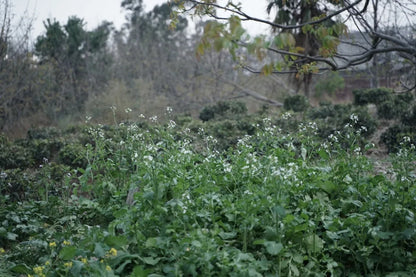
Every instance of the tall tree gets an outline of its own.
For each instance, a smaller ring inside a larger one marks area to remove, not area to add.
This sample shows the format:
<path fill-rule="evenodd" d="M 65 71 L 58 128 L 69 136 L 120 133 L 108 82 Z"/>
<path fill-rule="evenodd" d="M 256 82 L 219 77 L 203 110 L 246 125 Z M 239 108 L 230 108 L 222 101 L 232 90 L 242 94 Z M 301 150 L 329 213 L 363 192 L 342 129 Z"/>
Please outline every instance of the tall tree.
<path fill-rule="evenodd" d="M 85 30 L 83 20 L 76 17 L 70 17 L 65 25 L 62 26 L 58 21 L 47 19 L 44 24 L 46 30 L 45 34 L 38 37 L 35 45 L 36 55 L 39 57 L 41 66 L 47 64 L 53 68 L 55 78 L 53 81 L 56 91 L 61 92 L 54 97 L 59 111 L 67 112 L 74 108 L 80 110 L 88 96 L 100 85 L 96 80 L 100 73 L 110 66 L 108 56 L 105 52 L 107 43 L 111 29 L 111 24 L 106 22 L 101 25 L 92 31 Z M 108 64 L 100 64 L 101 68 L 94 71 L 90 70 L 100 62 L 101 57 Z M 104 83 L 104 78 L 100 80 Z"/>
<path fill-rule="evenodd" d="M 200 53 L 205 48 L 213 45 L 217 50 L 227 49 L 238 62 L 250 71 L 268 74 L 273 73 L 277 74 L 288 73 L 296 74 L 298 78 L 303 78 L 307 84 L 311 73 L 330 70 L 342 70 L 368 62 L 380 54 L 393 52 L 414 65 L 416 60 L 416 46 L 409 33 L 403 32 L 402 26 L 414 26 L 414 17 L 416 10 L 416 1 L 412 0 L 402 1 L 392 0 L 273 0 L 266 2 L 267 9 L 270 14 L 275 13 L 274 20 L 254 17 L 244 10 L 242 5 L 232 0 L 225 3 L 214 0 L 197 0 L 177 1 L 183 13 L 190 13 L 194 15 L 207 16 L 217 19 L 205 27 L 205 33 L 199 48 Z M 272 27 L 274 31 L 273 36 L 258 36 L 250 40 L 240 22 L 249 21 Z M 248 65 L 235 51 L 242 48 L 246 49 L 250 53 L 255 54 L 262 63 L 261 68 L 257 68 L 258 62 Z M 360 31 L 363 39 L 358 43 L 340 38 L 347 33 L 347 26 Z M 339 51 L 343 43 L 353 50 L 347 53 Z M 270 59 L 267 53 L 280 55 Z M 394 28 L 394 33 L 390 32 Z"/>

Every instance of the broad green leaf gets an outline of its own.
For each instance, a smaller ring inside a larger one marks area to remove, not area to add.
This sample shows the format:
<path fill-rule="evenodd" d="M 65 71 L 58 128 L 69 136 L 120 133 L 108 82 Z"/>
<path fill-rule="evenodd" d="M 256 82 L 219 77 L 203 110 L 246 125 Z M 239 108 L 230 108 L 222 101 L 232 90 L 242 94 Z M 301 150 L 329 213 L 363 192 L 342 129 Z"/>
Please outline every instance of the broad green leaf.
<path fill-rule="evenodd" d="M 320 252 L 323 248 L 324 242 L 319 236 L 315 234 L 311 234 L 305 238 L 305 243 L 308 251 L 313 253 Z"/>
<path fill-rule="evenodd" d="M 95 243 L 95 245 L 94 252 L 93 252 L 96 257 L 101 257 L 105 256 L 106 253 L 104 249 L 100 243 Z"/>
<path fill-rule="evenodd" d="M 293 274 L 293 276 L 299 276 L 300 274 L 299 270 L 295 264 L 291 263 L 289 265 L 290 270 Z"/>
<path fill-rule="evenodd" d="M 235 238 L 236 234 L 236 232 L 220 232 L 219 235 L 221 238 L 225 240 Z"/>
<path fill-rule="evenodd" d="M 73 276 L 80 276 L 80 273 L 83 267 L 84 267 L 84 263 L 83 263 L 80 261 L 75 260 L 74 262 L 73 260 L 73 265 L 70 270 Z"/>
<path fill-rule="evenodd" d="M 196 240 L 194 240 L 194 242 L 193 240 L 191 244 L 196 247 L 198 248 L 202 247 L 202 246 L 201 242 L 200 242 Z"/>
<path fill-rule="evenodd" d="M 148 248 L 156 247 L 157 243 L 157 238 L 155 237 L 151 237 L 153 238 L 148 238 L 145 243 L 145 247 Z"/>
<path fill-rule="evenodd" d="M 119 265 L 115 271 L 117 274 L 121 274 L 126 266 L 132 262 L 129 258 L 128 260 L 124 261 L 121 265 Z"/>
<path fill-rule="evenodd" d="M 19 264 L 17 265 L 16 265 L 10 268 L 9 270 L 16 273 L 28 274 L 32 272 L 32 269 L 25 264 Z"/>
<path fill-rule="evenodd" d="M 144 270 L 143 267 L 144 266 L 136 266 L 136 268 L 135 266 L 131 275 L 131 277 L 147 277 L 149 275 L 149 271 L 148 270 Z"/>
<path fill-rule="evenodd" d="M 147 264 L 152 265 L 156 265 L 160 260 L 160 258 L 146 257 L 142 257 L 141 260 Z"/>
<path fill-rule="evenodd" d="M 263 244 L 267 241 L 263 239 L 258 239 L 260 240 L 256 240 L 252 243 L 255 245 L 265 245 Z"/>
<path fill-rule="evenodd" d="M 64 260 L 70 260 L 74 258 L 76 254 L 77 250 L 78 249 L 74 246 L 69 246 L 62 248 L 60 252 L 59 253 L 60 258 Z"/>
<path fill-rule="evenodd" d="M 264 244 L 268 253 L 272 255 L 278 255 L 281 251 L 283 249 L 283 245 L 281 243 L 277 243 L 272 241 L 265 241 Z"/>
<path fill-rule="evenodd" d="M 18 235 L 14 233 L 8 232 L 7 233 L 6 238 L 9 240 L 15 241 L 17 239 Z"/>
<path fill-rule="evenodd" d="M 124 246 L 128 244 L 128 241 L 126 237 L 122 236 L 107 236 L 104 241 L 108 246 L 113 247 L 120 247 Z"/>
<path fill-rule="evenodd" d="M 319 187 L 327 193 L 329 194 L 336 190 L 337 188 L 337 186 L 333 183 L 330 181 L 326 181 L 324 182 L 323 182 L 319 184 L 318 183 L 318 188 Z"/>

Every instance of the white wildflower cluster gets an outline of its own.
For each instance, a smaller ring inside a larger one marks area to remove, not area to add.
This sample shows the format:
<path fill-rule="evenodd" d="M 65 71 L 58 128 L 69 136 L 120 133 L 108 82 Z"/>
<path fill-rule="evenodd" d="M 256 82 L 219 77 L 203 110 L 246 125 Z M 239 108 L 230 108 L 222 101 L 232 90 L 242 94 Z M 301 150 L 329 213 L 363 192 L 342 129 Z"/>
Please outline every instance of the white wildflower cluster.
<path fill-rule="evenodd" d="M 328 140 L 332 143 L 338 143 L 339 139 L 338 141 L 338 135 L 339 137 L 340 133 L 339 131 L 335 131 L 334 134 L 330 134 L 328 137 Z"/>
<path fill-rule="evenodd" d="M 144 138 L 142 133 L 133 133 L 131 136 L 131 140 L 134 141 L 143 141 L 143 137 Z"/>
<path fill-rule="evenodd" d="M 232 171 L 232 165 L 230 163 L 224 162 L 223 164 L 224 168 L 224 172 L 229 173 Z"/>
<path fill-rule="evenodd" d="M 155 115 L 155 116 L 150 117 L 149 120 L 154 123 L 156 123 L 158 120 L 158 116 Z"/>
<path fill-rule="evenodd" d="M 205 132 L 203 128 L 198 128 L 198 135 L 202 136 L 206 133 Z"/>
<path fill-rule="evenodd" d="M 359 147 L 357 147 L 354 149 L 354 153 L 357 155 L 361 155 L 362 154 L 361 151 L 361 147 L 357 146 Z"/>
<path fill-rule="evenodd" d="M 349 129 L 353 128 L 352 124 L 351 123 L 347 123 L 344 127 L 344 129 Z"/>
<path fill-rule="evenodd" d="M 85 122 L 86 124 L 90 122 L 92 118 L 92 117 L 87 115 L 85 118 Z"/>
<path fill-rule="evenodd" d="M 131 133 L 134 133 L 138 132 L 139 128 L 137 124 L 131 124 L 127 126 L 127 131 Z"/>
<path fill-rule="evenodd" d="M 353 114 L 350 115 L 350 119 L 355 125 L 357 123 L 359 119 L 358 116 L 353 113 Z"/>
<path fill-rule="evenodd" d="M 298 172 L 299 168 L 295 163 L 289 163 L 285 166 L 272 166 L 271 169 L 271 175 L 280 179 L 280 180 L 287 181 L 291 181 L 288 183 L 298 184 L 298 178 L 296 174 Z"/>
<path fill-rule="evenodd" d="M 251 136 L 250 135 L 246 135 L 241 138 L 237 140 L 237 145 L 241 147 L 249 147 L 249 142 L 251 138 Z"/>
<path fill-rule="evenodd" d="M 292 114 L 290 112 L 286 112 L 282 114 L 281 117 L 283 120 L 287 120 L 291 118 L 292 116 Z"/>
<path fill-rule="evenodd" d="M 407 150 L 413 150 L 413 152 L 416 148 L 414 144 L 410 142 L 412 142 L 411 138 L 408 136 L 404 136 L 401 142 L 400 141 L 400 146 L 401 146 L 398 153 L 396 154 L 399 156 L 403 156 L 405 154 L 407 155 L 409 151 Z"/>
<path fill-rule="evenodd" d="M 104 138 L 104 133 L 102 127 L 104 127 L 100 124 L 98 124 L 98 128 L 89 127 L 87 130 L 87 133 L 97 138 Z"/>
<path fill-rule="evenodd" d="M 267 117 L 266 118 L 262 118 L 264 119 L 262 120 L 264 125 L 266 126 L 270 126 L 271 124 L 271 119 Z"/>
<path fill-rule="evenodd" d="M 125 111 L 126 115 L 127 114 L 132 112 L 132 109 L 130 108 L 126 108 Z"/>
<path fill-rule="evenodd" d="M 205 137 L 204 136 L 204 141 L 208 144 L 212 144 L 214 145 L 218 143 L 217 139 L 210 135 L 209 135 Z"/>
<path fill-rule="evenodd" d="M 361 135 L 359 134 L 363 133 L 367 132 L 367 127 L 365 126 L 361 126 L 356 132 L 357 135 Z"/>
<path fill-rule="evenodd" d="M 186 155 L 190 155 L 194 153 L 191 151 L 191 150 L 184 147 L 181 147 L 179 151 L 180 151 L 181 154 Z"/>
<path fill-rule="evenodd" d="M 186 191 L 182 194 L 181 199 L 182 197 L 180 204 L 180 205 L 182 209 L 183 213 L 186 213 L 189 205 L 190 203 L 191 205 L 192 201 L 189 191 Z"/>
<path fill-rule="evenodd" d="M 144 157 L 143 155 L 143 160 L 150 162 L 153 161 L 153 156 L 149 155 L 145 155 Z"/>
<path fill-rule="evenodd" d="M 167 108 L 166 106 L 166 111 L 168 115 L 171 115 L 173 111 L 173 109 L 172 108 L 168 106 Z"/>
<path fill-rule="evenodd" d="M 315 135 L 316 135 L 318 130 L 318 126 L 317 126 L 316 122 L 307 122 L 306 124 L 302 123 L 300 123 L 298 127 L 300 132 L 310 132 Z"/>
<path fill-rule="evenodd" d="M 172 120 L 170 120 L 168 124 L 168 129 L 174 129 L 176 126 L 176 122 Z"/>
<path fill-rule="evenodd" d="M 145 115 L 144 114 L 140 114 L 138 117 L 142 119 L 146 118 L 145 117 Z"/>
<path fill-rule="evenodd" d="M 253 192 L 249 191 L 250 190 L 245 190 L 243 193 L 243 194 L 248 195 L 253 195 Z"/>

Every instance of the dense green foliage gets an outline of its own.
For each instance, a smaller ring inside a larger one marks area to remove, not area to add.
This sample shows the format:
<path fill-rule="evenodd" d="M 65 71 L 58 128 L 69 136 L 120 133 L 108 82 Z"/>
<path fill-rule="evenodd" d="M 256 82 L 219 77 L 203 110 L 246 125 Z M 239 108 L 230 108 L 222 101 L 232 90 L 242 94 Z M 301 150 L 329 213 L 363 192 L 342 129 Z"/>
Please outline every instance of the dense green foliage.
<path fill-rule="evenodd" d="M 230 118 L 217 118 L 204 123 L 180 117 L 168 119 L 166 124 L 155 124 L 156 118 L 143 119 L 139 122 L 120 124 L 116 126 L 86 125 L 65 130 L 49 129 L 31 131 L 26 139 L 13 142 L 2 138 L 3 155 L 9 160 L 7 168 L 2 163 L 0 182 L 0 273 L 4 276 L 18 276 L 22 274 L 34 276 L 365 276 L 412 276 L 416 274 L 416 224 L 414 218 L 416 203 L 415 149 L 405 137 L 398 153 L 390 155 L 382 168 L 364 154 L 373 146 L 365 139 L 365 121 L 348 106 L 325 106 L 313 111 L 316 122 L 297 114 L 289 113 L 269 117 L 256 115 L 246 116 L 246 130 L 229 128 L 239 120 Z M 325 119 L 341 111 L 346 113 L 338 120 L 344 124 L 324 138 L 322 130 Z M 15 163 L 7 148 L 20 148 Z M 222 146 L 233 130 L 238 140 Z M 229 130 L 222 141 L 220 128 Z M 48 155 L 39 160 L 41 154 Z"/>

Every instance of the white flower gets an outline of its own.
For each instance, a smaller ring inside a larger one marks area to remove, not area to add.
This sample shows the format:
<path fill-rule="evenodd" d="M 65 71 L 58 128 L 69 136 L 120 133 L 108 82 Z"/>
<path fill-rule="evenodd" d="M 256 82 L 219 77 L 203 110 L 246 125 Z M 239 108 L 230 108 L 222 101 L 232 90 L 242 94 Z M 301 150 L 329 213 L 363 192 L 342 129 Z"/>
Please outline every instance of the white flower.
<path fill-rule="evenodd" d="M 153 157 L 150 155 L 147 155 L 142 158 L 149 161 L 151 161 L 153 160 Z"/>
<path fill-rule="evenodd" d="M 175 128 L 176 127 L 176 123 L 172 120 L 170 120 L 168 124 L 168 128 L 171 129 Z"/>
<path fill-rule="evenodd" d="M 284 113 L 281 115 L 282 119 L 286 120 L 292 117 L 292 116 L 290 112 L 285 112 L 287 113 Z"/>
<path fill-rule="evenodd" d="M 232 171 L 232 166 L 228 163 L 224 163 L 224 172 L 228 172 L 228 173 Z"/>
<path fill-rule="evenodd" d="M 126 112 L 127 114 L 133 111 L 132 110 L 131 108 L 126 108 L 125 110 L 125 114 Z"/>
<path fill-rule="evenodd" d="M 350 115 L 351 122 L 352 121 L 355 123 L 359 122 L 358 121 L 358 116 L 353 113 L 353 114 Z"/>
<path fill-rule="evenodd" d="M 154 116 L 153 116 L 149 118 L 151 120 L 149 121 L 156 122 L 157 122 L 158 118 L 156 115 Z"/>

